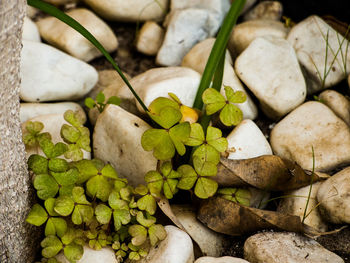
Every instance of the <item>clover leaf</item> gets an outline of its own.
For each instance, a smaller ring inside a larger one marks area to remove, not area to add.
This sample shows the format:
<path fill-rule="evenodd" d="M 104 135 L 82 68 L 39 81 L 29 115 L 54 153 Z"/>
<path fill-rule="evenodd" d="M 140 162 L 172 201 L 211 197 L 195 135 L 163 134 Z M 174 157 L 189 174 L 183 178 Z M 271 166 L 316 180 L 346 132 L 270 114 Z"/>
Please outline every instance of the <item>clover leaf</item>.
<path fill-rule="evenodd" d="M 201 160 L 201 158 L 194 156 L 193 160 L 194 168 L 189 165 L 183 165 L 178 168 L 178 171 L 182 176 L 177 186 L 179 189 L 188 190 L 192 188 L 195 184 L 194 192 L 198 197 L 204 199 L 208 198 L 212 196 L 216 193 L 218 186 L 217 182 L 206 177 L 215 176 L 217 172 L 217 168 L 215 163 L 210 162 Z"/>
<path fill-rule="evenodd" d="M 70 244 L 64 247 L 64 256 L 71 262 L 75 262 L 80 259 L 82 258 L 84 251 L 83 247 L 80 245 L 76 244 L 72 243 L 74 244 Z"/>
<path fill-rule="evenodd" d="M 37 191 L 37 194 L 40 199 L 45 200 L 52 197 L 55 197 L 59 189 L 59 186 L 56 181 L 51 175 L 45 174 L 40 174 L 34 177 L 34 187 Z"/>
<path fill-rule="evenodd" d="M 154 246 L 156 245 L 158 241 L 164 240 L 166 238 L 167 234 L 163 226 L 159 224 L 155 224 L 151 226 L 150 226 L 148 230 L 150 241 L 152 246 Z"/>
<path fill-rule="evenodd" d="M 228 86 L 225 87 L 226 100 L 223 95 L 215 89 L 211 88 L 206 89 L 203 95 L 203 101 L 206 105 L 206 114 L 211 115 L 220 110 L 221 110 L 219 117 L 222 123 L 227 126 L 237 125 L 241 122 L 243 118 L 243 114 L 241 110 L 234 104 L 246 102 L 246 94 L 242 91 L 234 92 L 232 88 Z"/>
<path fill-rule="evenodd" d="M 62 250 L 63 246 L 62 242 L 56 236 L 50 235 L 46 237 L 45 237 L 41 243 L 42 248 L 43 246 L 42 252 L 42 256 L 46 258 L 51 258 L 55 256 Z"/>
<path fill-rule="evenodd" d="M 96 97 L 96 101 L 90 97 L 86 98 L 85 100 L 85 104 L 88 108 L 92 109 L 95 107 L 97 108 L 100 113 L 102 113 L 107 104 L 109 104 L 120 105 L 121 101 L 121 99 L 115 96 L 110 96 L 106 103 L 105 102 L 106 99 L 104 94 L 103 92 L 99 92 Z"/>
<path fill-rule="evenodd" d="M 199 123 L 191 124 L 191 132 L 189 137 L 187 141 L 186 140 L 186 145 L 191 146 L 199 146 L 193 154 L 193 157 L 196 156 L 200 158 L 204 161 L 212 162 L 216 164 L 220 161 L 220 152 L 224 152 L 227 148 L 228 143 L 226 138 L 222 138 L 222 133 L 220 129 L 210 126 L 208 127 L 206 137 L 204 137 L 204 132 L 202 127 Z"/>
<path fill-rule="evenodd" d="M 131 242 L 134 246 L 139 246 L 143 244 L 146 241 L 147 237 L 147 229 L 143 226 L 135 224 L 136 225 L 131 225 L 128 230 L 128 231 L 131 236 L 132 237 Z"/>
<path fill-rule="evenodd" d="M 44 208 L 38 204 L 34 204 L 29 213 L 26 219 L 26 222 L 36 226 L 40 226 L 45 223 L 48 218 L 48 215 Z"/>
<path fill-rule="evenodd" d="M 128 258 L 133 261 L 137 261 L 141 259 L 141 257 L 145 257 L 148 253 L 145 250 L 138 246 L 135 246 L 131 243 L 129 243 L 128 245 L 128 249 L 129 247 L 131 251 Z"/>
<path fill-rule="evenodd" d="M 87 182 L 86 187 L 87 185 L 87 194 L 93 197 L 96 197 L 103 201 L 107 201 L 109 196 L 113 189 L 113 185 L 114 181 L 112 180 L 120 180 L 117 173 L 113 167 L 109 164 L 102 166 L 98 165 L 98 161 L 92 164 L 95 166 L 94 168 L 90 165 L 91 170 L 84 177 L 90 176 L 90 178 Z"/>
<path fill-rule="evenodd" d="M 230 201 L 241 204 L 241 205 L 250 206 L 251 193 L 250 191 L 246 189 L 234 188 L 221 188 L 223 189 L 219 189 L 217 193 L 222 197 Z"/>
<path fill-rule="evenodd" d="M 148 115 L 164 129 L 150 129 L 144 132 L 141 139 L 142 147 L 147 151 L 153 151 L 153 155 L 160 160 L 166 160 L 173 157 L 176 149 L 179 154 L 183 155 L 186 150 L 184 144 L 190 133 L 190 126 L 188 122 L 177 124 L 181 119 L 182 115 L 180 111 L 178 103 L 170 99 L 162 97 L 159 97 L 150 104 Z"/>
<path fill-rule="evenodd" d="M 149 214 L 153 215 L 156 211 L 157 206 L 156 201 L 154 197 L 146 186 L 142 185 L 139 185 L 139 186 L 135 188 L 135 192 L 143 197 L 137 200 L 137 207 L 141 210 L 147 211 Z"/>
<path fill-rule="evenodd" d="M 167 199 L 171 199 L 176 192 L 178 191 L 176 185 L 177 187 L 178 180 L 181 176 L 178 172 L 174 171 L 170 162 L 166 162 L 161 166 L 161 170 L 160 168 L 162 174 L 156 171 L 149 171 L 145 176 L 145 180 L 147 183 L 147 187 L 149 188 L 150 192 L 156 196 L 160 196 L 162 191 Z"/>
<path fill-rule="evenodd" d="M 152 216 L 151 215 L 146 213 L 146 217 L 145 217 L 143 212 L 139 211 L 140 212 L 137 212 L 136 218 L 137 222 L 141 224 L 143 226 L 144 226 L 148 228 L 154 224 L 155 224 L 156 220 L 156 218 Z"/>
<path fill-rule="evenodd" d="M 49 133 L 45 132 L 46 133 L 41 133 L 44 127 L 43 123 L 39 122 L 32 122 L 30 121 L 26 124 L 25 129 L 23 135 L 23 142 L 30 147 L 37 146 L 41 140 L 51 140 L 51 136 Z"/>

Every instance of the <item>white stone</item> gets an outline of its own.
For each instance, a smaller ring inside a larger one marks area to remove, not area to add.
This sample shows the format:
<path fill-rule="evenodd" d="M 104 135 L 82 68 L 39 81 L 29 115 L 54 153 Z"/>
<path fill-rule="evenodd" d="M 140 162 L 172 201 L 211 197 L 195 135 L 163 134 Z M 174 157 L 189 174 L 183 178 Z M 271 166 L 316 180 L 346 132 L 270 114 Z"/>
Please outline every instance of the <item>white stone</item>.
<path fill-rule="evenodd" d="M 346 78 L 350 71 L 350 52 L 346 52 L 349 41 L 343 41 L 344 37 L 330 26 L 318 16 L 311 16 L 294 26 L 288 35 L 287 39 L 293 46 L 296 51 L 299 61 L 304 70 L 305 78 L 308 82 L 308 92 L 313 93 L 326 88 L 333 86 Z M 344 71 L 345 63 L 347 69 L 345 73 Z M 327 53 L 327 63 L 325 62 Z M 326 76 L 324 73 L 326 67 Z M 328 52 L 326 52 L 327 46 L 328 48 Z"/>
<path fill-rule="evenodd" d="M 119 0 L 83 0 L 88 5 L 98 14 L 102 17 L 108 20 L 117 21 L 132 22 L 152 20 L 158 21 L 163 19 L 166 14 L 167 8 L 168 10 L 169 0 L 135 0 L 131 1 Z"/>
<path fill-rule="evenodd" d="M 117 259 L 116 258 L 115 253 L 113 249 L 109 247 L 102 248 L 101 250 L 94 250 L 87 246 L 84 246 L 84 253 L 81 259 L 75 262 L 78 263 L 119 263 Z M 66 258 L 63 253 L 62 251 L 57 257 L 56 255 L 56 259 L 63 263 L 71 263 Z"/>
<path fill-rule="evenodd" d="M 338 92 L 337 92 L 333 90 L 324 90 L 319 96 L 319 97 L 323 103 L 324 103 L 333 110 L 334 113 L 350 126 L 350 100 Z"/>
<path fill-rule="evenodd" d="M 171 208 L 176 217 L 180 222 L 187 232 L 191 237 L 199 246 L 204 255 L 215 257 L 220 256 L 223 251 L 223 248 L 225 240 L 225 236 L 221 234 L 215 232 L 207 227 L 198 220 L 197 221 L 195 210 L 192 206 L 184 205 L 172 205 Z"/>
<path fill-rule="evenodd" d="M 162 44 L 164 39 L 164 33 L 165 35 L 164 29 L 155 22 L 153 21 L 147 21 L 141 28 L 138 34 L 138 35 L 136 43 L 136 49 L 140 52 L 144 54 L 152 56 L 156 55 Z"/>
<path fill-rule="evenodd" d="M 257 116 L 257 109 L 254 103 L 250 97 L 246 92 L 243 86 L 236 75 L 234 70 L 232 66 L 233 63 L 229 53 L 226 52 L 224 72 L 223 79 L 223 85 L 232 87 L 236 91 L 241 91 L 245 92 L 247 96 L 247 99 L 244 103 L 234 104 L 242 110 L 244 119 L 255 119 Z M 203 73 L 208 59 L 212 48 L 214 44 L 215 40 L 214 38 L 209 38 L 197 44 L 187 53 L 182 62 L 182 66 L 191 68 L 195 70 L 201 74 Z M 224 88 L 222 87 L 221 92 L 224 96 L 225 94 Z"/>
<path fill-rule="evenodd" d="M 156 62 L 161 65 L 168 66 L 176 66 L 180 65 L 183 58 L 188 51 L 197 43 L 209 37 L 213 37 L 219 28 L 226 13 L 229 9 L 229 0 L 196 0 L 194 1 L 172 1 L 172 10 L 168 16 L 166 24 L 167 28 L 164 41 L 156 57 Z"/>
<path fill-rule="evenodd" d="M 140 263 L 193 263 L 194 259 L 193 245 L 190 237 L 188 234 L 176 227 L 171 225 L 164 226 L 167 233 L 167 237 L 156 246 L 151 248 L 148 255 L 144 258 L 137 262 Z"/>
<path fill-rule="evenodd" d="M 20 106 L 20 121 L 23 122 L 27 121 L 27 120 L 41 115 L 54 114 L 62 114 L 62 115 L 68 110 L 79 111 L 81 115 L 85 116 L 85 120 L 86 118 L 85 113 L 83 109 L 79 104 L 72 102 L 62 102 L 60 103 L 21 103 Z"/>
<path fill-rule="evenodd" d="M 63 5 L 71 3 L 77 2 L 80 0 L 44 0 L 44 1 L 54 5 Z"/>
<path fill-rule="evenodd" d="M 201 257 L 197 259 L 194 263 L 249 263 L 249 262 L 243 259 L 239 258 L 232 257 L 226 256 L 217 258 L 211 257 Z"/>
<path fill-rule="evenodd" d="M 281 38 L 286 38 L 288 32 L 288 28 L 286 28 L 282 22 L 270 20 L 250 20 L 252 21 L 247 21 L 236 25 L 233 29 L 228 43 L 228 48 L 232 54 L 239 54 L 248 47 L 251 42 L 258 37 L 269 36 L 269 35 Z"/>
<path fill-rule="evenodd" d="M 241 12 L 241 15 L 244 14 L 255 4 L 256 0 L 246 0 L 245 4 Z M 231 0 L 231 4 L 233 1 L 235 0 Z"/>
<path fill-rule="evenodd" d="M 265 114 L 271 118 L 278 118 L 290 112 L 304 101 L 306 96 L 306 84 L 302 73 L 294 50 L 290 44 L 284 39 L 268 36 L 256 38 L 240 55 L 235 62 L 235 71 L 238 76 L 256 96 L 261 103 L 261 107 Z"/>
<path fill-rule="evenodd" d="M 312 170 L 313 165 L 312 148 L 314 148 L 315 166 L 315 171 L 325 171 L 334 169 L 339 165 L 350 163 L 350 129 L 348 125 L 339 118 L 325 105 L 319 102 L 311 101 L 305 103 L 297 108 L 282 120 L 271 130 L 270 141 L 273 152 L 281 157 L 294 161 L 300 165 L 304 169 Z"/>
<path fill-rule="evenodd" d="M 30 18 L 26 16 L 24 19 L 22 37 L 22 39 L 31 41 L 40 42 L 41 42 L 40 35 L 38 29 L 36 25 Z"/>
<path fill-rule="evenodd" d="M 131 79 L 130 82 L 133 87 L 145 104 L 148 107 L 153 100 L 159 97 L 168 97 L 169 92 L 176 94 L 182 103 L 187 106 L 192 107 L 198 88 L 201 78 L 200 74 L 190 68 L 182 67 L 165 67 L 161 68 L 153 68 Z M 138 109 L 142 112 L 144 112 L 141 106 L 137 103 Z"/>
<path fill-rule="evenodd" d="M 119 176 L 127 178 L 130 184 L 134 186 L 144 183 L 144 175 L 151 170 L 156 170 L 157 165 L 157 161 L 153 156 L 152 152 L 146 152 L 141 145 L 141 137 L 144 132 L 151 127 L 141 119 L 126 111 L 118 106 L 112 105 L 108 105 L 100 115 L 97 120 L 94 131 L 93 138 L 93 143 L 94 157 L 109 163 L 115 168 L 119 175 Z"/>
<path fill-rule="evenodd" d="M 337 255 L 327 250 L 314 240 L 295 233 L 279 232 L 265 232 L 263 233 L 256 234 L 247 239 L 244 245 L 244 258 L 252 263 L 262 263 L 266 262 L 271 263 L 283 263 L 281 262 L 296 263 L 344 263 L 344 261 Z"/>
<path fill-rule="evenodd" d="M 308 198 L 310 190 L 310 185 L 303 187 L 299 189 L 287 192 L 282 195 L 287 196 L 281 199 L 278 207 L 277 211 L 285 214 L 296 215 L 303 219 L 306 206 L 307 205 L 306 217 L 304 221 L 305 224 L 308 225 L 321 232 L 327 231 L 327 225 L 322 218 L 319 212 L 318 204 L 319 204 L 316 198 L 317 193 L 320 186 L 322 182 L 317 182 L 312 185 L 311 191 L 310 198 Z"/>
<path fill-rule="evenodd" d="M 322 183 L 318 190 L 317 197 L 321 214 L 326 220 L 332 223 L 341 224 L 346 223 L 350 223 L 350 198 L 349 194 L 350 190 L 350 167 L 347 167 L 334 175 Z"/>
<path fill-rule="evenodd" d="M 271 155 L 272 151 L 270 146 L 264 135 L 257 125 L 251 120 L 247 119 L 242 121 L 239 125 L 235 127 L 227 137 L 228 145 L 228 150 L 229 154 L 228 159 L 247 159 L 256 157 L 264 155 Z"/>
<path fill-rule="evenodd" d="M 63 114 L 47 114 L 45 115 L 41 115 L 30 119 L 26 122 L 22 123 L 22 132 L 24 131 L 25 127 L 29 121 L 36 122 L 34 121 L 42 122 L 44 126 L 44 129 L 40 132 L 47 132 L 51 134 L 52 141 L 53 143 L 64 142 L 62 138 L 60 132 L 62 124 L 66 124 L 70 125 L 69 123 L 64 120 Z M 40 148 L 41 147 L 32 147 L 26 146 L 26 151 L 27 157 L 28 159 L 30 155 L 34 154 L 38 154 L 44 156 L 45 156 L 43 152 Z M 91 153 L 83 150 L 83 156 L 86 160 L 91 158 Z M 63 155 L 59 157 L 63 159 Z M 84 115 L 82 116 L 85 116 L 85 112 Z"/>
<path fill-rule="evenodd" d="M 279 21 L 281 18 L 283 11 L 283 7 L 281 3 L 277 1 L 263 1 L 258 4 L 253 8 L 246 13 L 243 18 L 245 21 L 252 20 L 262 19 Z"/>
<path fill-rule="evenodd" d="M 54 46 L 77 58 L 85 61 L 89 61 L 97 57 L 102 56 L 101 52 L 83 36 L 72 28 L 54 17 L 48 17 L 40 20 L 37 24 L 39 28 L 40 34 L 45 41 Z M 80 8 L 71 10 L 65 13 L 77 21 L 84 27 L 103 45 L 106 50 L 110 53 L 116 50 L 118 46 L 118 42 L 117 38 L 110 27 L 102 20 L 89 10 L 84 8 Z"/>
<path fill-rule="evenodd" d="M 30 102 L 55 101 L 60 100 L 73 100 L 80 99 L 92 89 L 97 82 L 98 76 L 97 71 L 91 66 L 84 62 L 70 56 L 48 45 L 40 43 L 28 41 L 23 41 L 23 47 L 21 55 L 21 85 L 20 96 L 23 101 Z"/>

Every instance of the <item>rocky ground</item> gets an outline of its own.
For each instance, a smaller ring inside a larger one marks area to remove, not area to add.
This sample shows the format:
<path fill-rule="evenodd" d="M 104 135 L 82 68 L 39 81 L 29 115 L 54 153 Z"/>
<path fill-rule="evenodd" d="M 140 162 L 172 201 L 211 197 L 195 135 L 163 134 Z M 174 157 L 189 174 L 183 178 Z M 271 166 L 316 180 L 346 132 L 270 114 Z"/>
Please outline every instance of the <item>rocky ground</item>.
<path fill-rule="evenodd" d="M 330 27 L 330 18 L 324 19 L 316 15 L 299 18 L 289 28 L 282 21 L 283 5 L 276 1 L 247 1 L 245 9 L 231 35 L 226 56 L 223 83 L 247 94 L 247 101 L 237 105 L 243 113 L 244 120 L 234 128 L 223 129 L 229 145 L 225 158 L 220 164 L 236 175 L 228 180 L 242 180 L 251 197 L 248 208 L 241 208 L 213 199 L 213 203 L 189 205 L 192 196 L 182 191 L 171 202 L 173 213 L 187 233 L 172 225 L 165 226 L 169 237 L 152 250 L 142 262 L 198 263 L 323 262 L 350 262 L 349 229 L 343 227 L 350 223 L 349 203 L 350 171 L 350 111 L 349 90 L 350 54 L 343 23 L 336 22 L 336 26 Z M 109 63 L 84 39 L 71 29 L 54 19 L 34 10 L 29 10 L 25 23 L 22 58 L 21 121 L 41 121 L 57 142 L 61 140 L 59 130 L 64 121 L 62 115 L 67 109 L 77 110 L 89 117 L 87 124 L 93 132 L 92 143 L 92 156 L 110 164 L 133 185 L 144 183 L 144 174 L 158 165 L 151 152 L 145 152 L 139 143 L 143 132 L 150 127 L 142 109 Z M 85 0 L 84 4 L 62 0 L 52 1 L 85 26 L 109 51 L 147 106 L 157 97 L 174 92 L 186 106 L 192 106 L 199 83 L 217 31 L 229 6 L 229 1 L 222 0 L 212 1 L 140 1 L 133 6 L 125 1 L 112 0 L 110 8 L 104 1 Z M 83 104 L 84 97 L 94 97 L 102 90 L 107 98 L 116 95 L 122 99 L 121 107 L 111 105 L 101 114 L 95 109 L 89 111 Z M 85 247 L 84 256 L 79 262 L 117 262 L 110 248 L 97 252 Z M 313 169 L 317 172 L 317 183 L 313 184 L 307 217 L 304 223 L 313 231 L 300 230 L 301 225 L 295 219 L 303 216 L 310 188 L 309 181 L 301 183 Z M 253 163 L 259 170 L 250 173 L 239 167 Z M 221 185 L 231 185 L 219 172 L 217 180 Z M 290 173 L 297 179 L 284 182 L 283 173 Z M 163 224 L 173 224 L 166 216 L 160 215 Z M 263 205 L 265 200 L 288 196 Z M 85 158 L 91 158 L 90 153 L 85 153 Z M 213 212 L 217 207 L 220 217 Z M 282 214 L 275 214 L 269 210 L 275 210 Z M 307 232 L 303 236 L 294 232 Z M 148 22 L 138 24 L 139 19 Z M 28 150 L 28 156 L 36 151 Z M 275 156 L 268 159 L 263 156 Z M 142 156 L 139 161 L 135 156 Z M 281 161 L 280 157 L 290 162 Z"/>

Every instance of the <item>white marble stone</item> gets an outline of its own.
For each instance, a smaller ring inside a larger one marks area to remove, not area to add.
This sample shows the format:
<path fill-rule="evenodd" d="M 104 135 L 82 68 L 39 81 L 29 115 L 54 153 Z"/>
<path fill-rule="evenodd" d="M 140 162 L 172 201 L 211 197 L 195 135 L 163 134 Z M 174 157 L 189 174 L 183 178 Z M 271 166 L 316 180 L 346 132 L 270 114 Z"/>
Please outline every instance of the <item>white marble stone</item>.
<path fill-rule="evenodd" d="M 278 1 L 262 1 L 253 8 L 246 13 L 243 18 L 245 21 L 252 20 L 262 19 L 279 21 L 281 19 L 283 11 L 283 7 L 281 3 Z"/>
<path fill-rule="evenodd" d="M 152 56 L 156 55 L 162 44 L 164 39 L 164 33 L 165 35 L 164 29 L 155 22 L 153 21 L 147 21 L 141 28 L 139 32 L 138 31 L 138 35 L 136 43 L 136 49 L 140 52 L 144 54 Z"/>
<path fill-rule="evenodd" d="M 34 41 L 37 42 L 41 42 L 40 34 L 39 33 L 38 28 L 34 22 L 28 17 L 26 16 L 24 19 L 23 27 L 22 38 L 24 40 Z"/>

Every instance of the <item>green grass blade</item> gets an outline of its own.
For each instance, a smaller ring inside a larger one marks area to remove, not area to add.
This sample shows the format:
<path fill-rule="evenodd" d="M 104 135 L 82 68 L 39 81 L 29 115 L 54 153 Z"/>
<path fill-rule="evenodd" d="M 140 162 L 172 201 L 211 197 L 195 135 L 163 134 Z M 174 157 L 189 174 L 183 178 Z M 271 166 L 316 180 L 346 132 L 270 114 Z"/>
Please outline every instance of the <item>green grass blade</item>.
<path fill-rule="evenodd" d="M 312 165 L 313 163 L 312 169 L 311 180 L 309 190 L 308 196 L 306 204 L 303 215 L 302 222 L 303 224 L 307 216 L 307 211 L 309 203 L 311 196 L 313 181 L 313 179 L 315 171 L 315 155 L 313 145 L 312 147 Z"/>
<path fill-rule="evenodd" d="M 137 100 L 145 111 L 147 112 L 148 110 L 144 103 L 133 88 L 114 60 L 97 39 L 85 28 L 78 22 L 57 8 L 51 5 L 40 0 L 27 0 L 28 5 L 32 6 L 46 13 L 55 17 L 61 21 L 65 23 L 78 32 L 93 44 L 106 58 L 112 65 L 126 84 Z"/>
<path fill-rule="evenodd" d="M 218 34 L 210 55 L 208 60 L 204 71 L 202 77 L 196 96 L 193 106 L 195 108 L 202 110 L 203 104 L 202 99 L 202 95 L 205 90 L 210 86 L 210 83 L 217 68 L 221 57 L 225 53 L 227 44 L 230 36 L 231 31 L 237 20 L 245 4 L 245 0 L 235 0 L 232 4 L 230 9 L 224 20 L 221 28 Z"/>

